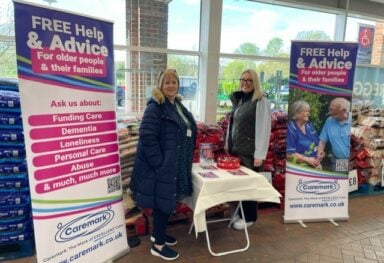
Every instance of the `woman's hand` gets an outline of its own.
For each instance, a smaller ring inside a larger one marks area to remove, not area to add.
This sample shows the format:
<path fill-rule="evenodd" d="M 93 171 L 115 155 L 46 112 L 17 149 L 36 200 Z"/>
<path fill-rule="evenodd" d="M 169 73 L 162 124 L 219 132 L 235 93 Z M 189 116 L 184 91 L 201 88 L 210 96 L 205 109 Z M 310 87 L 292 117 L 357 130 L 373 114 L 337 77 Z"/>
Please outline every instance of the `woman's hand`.
<path fill-rule="evenodd" d="M 229 150 L 227 146 L 224 146 L 224 151 L 228 154 L 229 154 Z"/>
<path fill-rule="evenodd" d="M 263 164 L 263 160 L 261 159 L 254 159 L 254 167 L 259 167 Z"/>
<path fill-rule="evenodd" d="M 323 160 L 325 156 L 325 152 L 324 151 L 318 150 L 317 153 L 317 159 L 321 161 Z"/>
<path fill-rule="evenodd" d="M 320 165 L 320 161 L 316 158 L 312 157 L 305 157 L 304 160 L 306 163 L 314 167 L 318 167 Z"/>

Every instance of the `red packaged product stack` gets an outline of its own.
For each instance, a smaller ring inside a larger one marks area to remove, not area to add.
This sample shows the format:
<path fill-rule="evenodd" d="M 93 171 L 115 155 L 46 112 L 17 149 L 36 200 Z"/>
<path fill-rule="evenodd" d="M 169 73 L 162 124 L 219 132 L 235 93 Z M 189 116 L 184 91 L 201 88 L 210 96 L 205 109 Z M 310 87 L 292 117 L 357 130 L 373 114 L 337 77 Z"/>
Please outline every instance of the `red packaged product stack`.
<path fill-rule="evenodd" d="M 272 111 L 272 128 L 271 133 L 270 144 L 266 160 L 264 166 L 264 170 L 272 172 L 272 183 L 275 188 L 284 196 L 285 182 L 286 160 L 286 138 L 287 130 L 288 116 L 286 112 L 280 111 Z"/>
<path fill-rule="evenodd" d="M 231 170 L 232 169 L 238 169 L 240 166 L 240 159 L 237 157 L 229 155 L 220 155 L 217 159 L 217 167 L 223 169 Z"/>

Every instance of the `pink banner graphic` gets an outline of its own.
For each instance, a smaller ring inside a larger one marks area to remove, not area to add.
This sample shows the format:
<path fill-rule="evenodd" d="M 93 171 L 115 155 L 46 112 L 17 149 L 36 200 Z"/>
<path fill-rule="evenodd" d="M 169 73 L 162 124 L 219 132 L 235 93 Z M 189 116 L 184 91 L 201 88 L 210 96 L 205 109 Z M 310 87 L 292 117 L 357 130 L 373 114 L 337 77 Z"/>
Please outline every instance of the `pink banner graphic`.
<path fill-rule="evenodd" d="M 104 112 L 87 112 L 71 113 L 57 114 L 53 114 L 33 115 L 29 117 L 29 123 L 31 126 L 54 125 L 58 125 L 74 123 L 85 122 L 93 122 L 102 121 L 115 120 L 117 114 L 113 111 L 108 111 Z"/>
<path fill-rule="evenodd" d="M 88 158 L 96 156 L 103 154 L 109 154 L 118 151 L 119 147 L 117 143 L 112 144 L 100 146 L 95 147 L 83 148 L 76 150 L 61 152 L 57 152 L 49 154 L 43 155 L 38 156 L 33 159 L 33 164 L 37 167 L 45 166 L 50 165 L 64 163 L 72 161 L 77 160 Z"/>
<path fill-rule="evenodd" d="M 40 139 L 55 138 L 70 136 L 75 136 L 87 134 L 92 133 L 98 133 L 112 131 L 116 130 L 116 122 L 111 122 L 107 123 L 93 124 L 73 125 L 57 128 L 58 127 L 43 128 L 31 129 L 30 133 L 30 137 L 36 140 Z"/>
<path fill-rule="evenodd" d="M 112 142 L 116 141 L 118 137 L 116 133 L 108 133 L 110 134 L 105 134 L 94 136 L 89 136 L 79 137 L 71 139 L 59 140 L 40 142 L 33 143 L 31 148 L 33 153 L 38 153 L 47 152 L 66 149 L 82 147 L 98 144 Z"/>
<path fill-rule="evenodd" d="M 110 166 L 103 168 L 90 171 L 70 176 L 66 176 L 58 179 L 43 182 L 36 185 L 36 192 L 40 194 L 59 190 L 67 187 L 74 186 L 91 181 L 97 179 L 115 174 L 120 172 L 120 165 L 113 165 L 115 166 Z"/>
<path fill-rule="evenodd" d="M 99 77 L 105 77 L 107 72 L 106 71 L 106 65 L 105 56 L 101 55 L 87 55 L 83 53 L 77 52 L 63 52 L 60 50 L 51 50 L 48 48 L 44 48 L 40 49 L 31 49 L 31 58 L 34 62 L 32 65 L 32 70 L 36 73 L 46 74 L 67 75 L 76 75 L 80 74 L 84 76 Z M 70 41 L 74 42 L 73 36 Z"/>
<path fill-rule="evenodd" d="M 36 180 L 44 180 L 61 176 L 67 174 L 75 173 L 80 171 L 93 169 L 110 164 L 119 163 L 119 154 L 115 154 L 111 155 L 105 157 L 97 158 L 87 161 L 83 161 L 49 168 L 36 170 L 34 176 Z"/>

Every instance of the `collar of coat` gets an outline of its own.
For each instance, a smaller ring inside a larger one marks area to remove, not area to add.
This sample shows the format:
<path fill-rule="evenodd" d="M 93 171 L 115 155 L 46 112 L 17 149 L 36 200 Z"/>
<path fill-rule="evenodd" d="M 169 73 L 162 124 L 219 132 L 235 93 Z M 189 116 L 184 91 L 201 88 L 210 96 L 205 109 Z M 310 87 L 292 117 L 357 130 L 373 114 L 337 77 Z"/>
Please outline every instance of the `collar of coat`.
<path fill-rule="evenodd" d="M 154 88 L 152 92 L 153 99 L 159 104 L 161 104 L 165 103 L 166 99 L 164 95 L 161 91 L 160 89 L 156 88 Z M 182 96 L 178 94 L 177 94 L 175 98 L 175 100 L 179 101 L 179 103 L 182 99 Z"/>
<path fill-rule="evenodd" d="M 247 93 L 242 92 L 244 91 L 236 91 L 231 94 L 230 99 L 233 105 L 235 106 L 239 105 L 241 101 L 245 102 L 246 101 L 251 100 L 253 95 L 253 92 Z"/>

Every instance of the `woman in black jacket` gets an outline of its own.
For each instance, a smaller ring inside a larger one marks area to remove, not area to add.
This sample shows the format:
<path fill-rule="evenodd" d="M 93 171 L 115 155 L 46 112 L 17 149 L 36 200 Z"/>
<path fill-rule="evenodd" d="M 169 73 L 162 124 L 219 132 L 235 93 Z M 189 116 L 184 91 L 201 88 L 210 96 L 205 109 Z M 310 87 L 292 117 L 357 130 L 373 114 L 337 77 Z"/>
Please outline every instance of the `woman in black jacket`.
<path fill-rule="evenodd" d="M 228 152 L 239 157 L 243 166 L 256 171 L 261 171 L 266 157 L 269 144 L 271 129 L 271 105 L 269 101 L 262 92 L 258 76 L 254 70 L 248 69 L 241 74 L 239 85 L 239 91 L 234 92 L 231 96 L 231 100 L 233 105 L 228 129 L 226 139 L 226 148 Z M 234 218 L 233 228 L 237 230 L 241 230 L 254 224 L 257 219 L 257 201 L 243 201 L 242 205 L 244 209 L 245 218 L 241 218 L 241 214 Z"/>
<path fill-rule="evenodd" d="M 191 170 L 197 130 L 195 121 L 191 113 L 184 107 L 178 94 L 179 86 L 179 77 L 175 70 L 168 69 L 160 73 L 158 86 L 153 91 L 153 95 L 148 103 L 140 126 L 139 139 L 131 184 L 134 200 L 140 208 L 153 208 L 153 232 L 151 239 L 154 243 L 151 249 L 151 254 L 167 260 L 177 259 L 180 254 L 167 246 L 176 244 L 176 239 L 166 234 L 166 228 L 169 216 L 175 212 L 177 201 L 191 195 L 192 191 Z"/>

